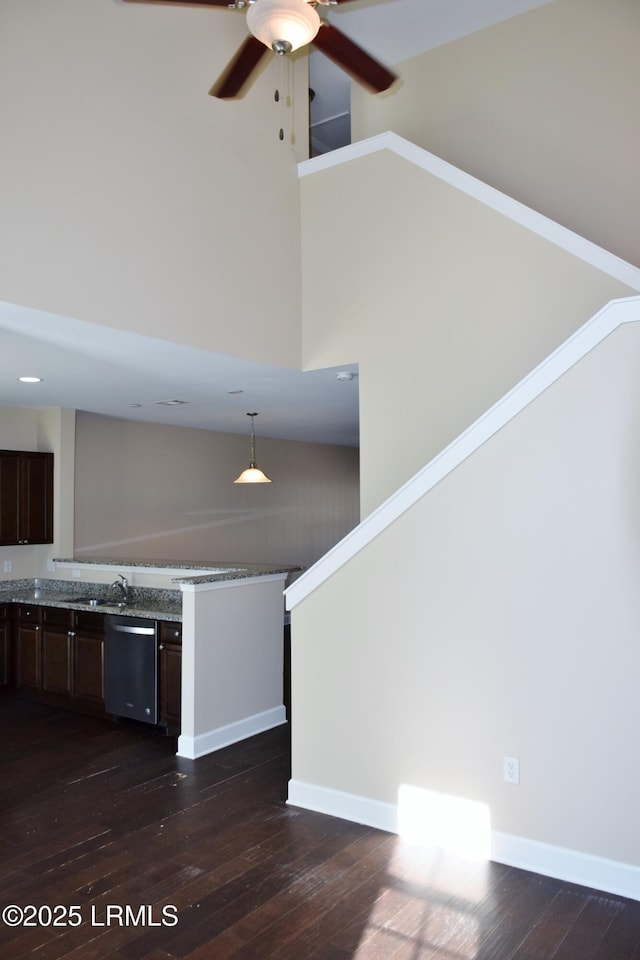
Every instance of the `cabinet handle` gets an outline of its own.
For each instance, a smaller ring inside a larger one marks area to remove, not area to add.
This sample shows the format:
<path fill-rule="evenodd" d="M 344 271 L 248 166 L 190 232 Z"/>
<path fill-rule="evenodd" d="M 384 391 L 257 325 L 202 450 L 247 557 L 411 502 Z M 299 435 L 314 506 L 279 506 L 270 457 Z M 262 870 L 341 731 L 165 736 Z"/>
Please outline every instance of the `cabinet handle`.
<path fill-rule="evenodd" d="M 160 643 L 162 644 L 159 644 L 159 648 L 157 649 L 162 650 L 164 649 L 164 644 Z"/>
<path fill-rule="evenodd" d="M 69 630 L 68 633 L 68 637 L 71 638 L 75 637 L 76 635 L 75 631 L 71 630 Z"/>
<path fill-rule="evenodd" d="M 34 629 L 37 633 L 40 629 L 40 625 L 36 625 Z"/>

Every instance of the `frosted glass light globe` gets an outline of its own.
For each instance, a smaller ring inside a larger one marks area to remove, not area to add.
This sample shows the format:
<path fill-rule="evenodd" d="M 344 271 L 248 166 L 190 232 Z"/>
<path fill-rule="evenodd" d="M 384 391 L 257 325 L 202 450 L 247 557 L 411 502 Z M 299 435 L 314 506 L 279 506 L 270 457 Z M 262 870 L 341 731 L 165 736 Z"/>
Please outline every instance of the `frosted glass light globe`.
<path fill-rule="evenodd" d="M 247 11 L 247 24 L 251 33 L 269 48 L 278 50 L 278 42 L 286 44 L 287 52 L 295 50 L 311 42 L 319 30 L 321 21 L 316 9 L 304 0 L 256 0 Z"/>

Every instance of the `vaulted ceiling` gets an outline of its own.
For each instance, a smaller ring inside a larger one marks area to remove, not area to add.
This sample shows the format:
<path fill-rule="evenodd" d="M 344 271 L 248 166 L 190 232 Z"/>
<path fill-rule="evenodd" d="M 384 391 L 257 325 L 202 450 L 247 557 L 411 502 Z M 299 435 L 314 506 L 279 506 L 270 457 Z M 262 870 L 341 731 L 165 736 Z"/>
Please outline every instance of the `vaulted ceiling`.
<path fill-rule="evenodd" d="M 247 431 L 246 412 L 259 411 L 258 430 L 264 435 L 288 439 L 353 445 L 358 444 L 358 379 L 356 366 L 303 373 L 240 360 L 13 305 L 0 303 L 0 405 L 32 408 L 52 406 L 68 407 L 116 417 L 241 433 Z M 542 4 L 550 0 L 356 0 L 327 14 L 337 26 L 390 67 L 406 58 Z M 349 81 L 322 56 L 312 53 L 310 59 L 311 84 L 316 91 L 312 119 L 318 139 L 325 137 L 324 148 L 339 145 L 331 131 L 330 117 L 348 117 Z M 24 384 L 17 379 L 25 375 L 41 377 L 41 383 Z"/>

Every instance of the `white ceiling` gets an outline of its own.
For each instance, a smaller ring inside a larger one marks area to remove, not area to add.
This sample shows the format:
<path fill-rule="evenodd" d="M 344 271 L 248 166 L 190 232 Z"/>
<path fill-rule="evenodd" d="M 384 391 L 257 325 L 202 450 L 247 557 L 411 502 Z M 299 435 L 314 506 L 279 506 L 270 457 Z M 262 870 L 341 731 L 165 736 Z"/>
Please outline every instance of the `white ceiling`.
<path fill-rule="evenodd" d="M 0 302 L 0 406 L 35 408 L 54 406 L 73 408 L 115 417 L 238 433 L 248 432 L 247 412 L 258 411 L 257 435 L 357 446 L 358 440 L 358 380 L 356 367 L 301 373 L 239 360 Z M 425 50 L 540 5 L 550 0 L 357 0 L 340 8 L 331 7 L 328 16 L 339 28 L 389 66 Z M 317 90 L 313 120 L 349 110 L 349 81 L 320 54 L 311 54 L 312 85 Z M 18 376 L 39 375 L 43 382 L 35 384 L 18 383 Z M 158 405 L 158 400 L 185 400 L 183 405 Z M 354 379 L 337 379 L 338 372 L 351 372 Z"/>
<path fill-rule="evenodd" d="M 245 361 L 136 334 L 124 332 L 0 302 L 0 406 L 17 406 L 27 408 L 68 407 L 115 417 L 236 433 L 250 432 L 246 412 L 259 412 L 255 425 L 257 434 L 286 439 L 358 446 L 358 382 L 356 366 L 303 373 Z M 18 382 L 19 376 L 40 376 L 43 382 L 32 384 Z M 158 401 L 183 400 L 181 405 L 164 405 Z M 352 373 L 353 379 L 337 378 L 337 374 Z"/>

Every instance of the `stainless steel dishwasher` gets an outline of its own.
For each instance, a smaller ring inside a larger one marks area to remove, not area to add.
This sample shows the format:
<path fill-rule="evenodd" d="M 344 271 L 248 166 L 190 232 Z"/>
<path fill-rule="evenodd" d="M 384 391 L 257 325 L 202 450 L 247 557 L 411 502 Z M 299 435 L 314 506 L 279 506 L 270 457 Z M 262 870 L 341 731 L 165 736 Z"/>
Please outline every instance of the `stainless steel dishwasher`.
<path fill-rule="evenodd" d="M 157 622 L 148 619 L 114 615 L 106 615 L 105 667 L 105 709 L 112 715 L 156 724 L 158 715 L 157 706 Z"/>

